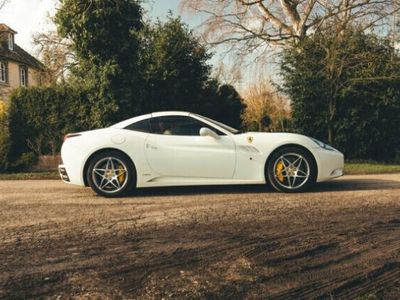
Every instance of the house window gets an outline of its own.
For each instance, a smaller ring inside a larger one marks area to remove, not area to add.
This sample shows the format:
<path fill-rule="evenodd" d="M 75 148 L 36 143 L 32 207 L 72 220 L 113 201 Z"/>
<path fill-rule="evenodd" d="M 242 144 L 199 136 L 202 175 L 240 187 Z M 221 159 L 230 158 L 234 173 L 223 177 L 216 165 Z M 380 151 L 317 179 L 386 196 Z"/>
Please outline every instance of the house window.
<path fill-rule="evenodd" d="M 7 67 L 5 63 L 4 62 L 0 62 L 0 82 L 2 83 L 6 83 L 7 81 Z"/>
<path fill-rule="evenodd" d="M 20 85 L 23 86 L 27 86 L 28 80 L 28 75 L 27 68 L 24 66 L 20 66 Z"/>
<path fill-rule="evenodd" d="M 11 33 L 9 33 L 8 36 L 8 44 L 9 50 L 14 50 L 14 35 Z"/>

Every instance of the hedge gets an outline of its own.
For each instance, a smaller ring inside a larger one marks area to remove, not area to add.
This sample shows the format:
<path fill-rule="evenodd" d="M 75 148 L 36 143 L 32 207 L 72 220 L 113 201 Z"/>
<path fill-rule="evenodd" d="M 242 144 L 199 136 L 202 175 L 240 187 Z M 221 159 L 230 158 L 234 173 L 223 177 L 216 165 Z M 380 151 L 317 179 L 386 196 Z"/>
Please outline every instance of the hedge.
<path fill-rule="evenodd" d="M 50 87 L 43 87 L 21 88 L 14 91 L 11 96 L 8 112 L 8 131 L 3 129 L 3 134 L 0 130 L 0 155 L 7 153 L 5 167 L 9 169 L 23 169 L 34 163 L 36 157 L 40 155 L 49 154 L 55 154 L 59 152 L 64 135 L 70 132 L 79 131 L 90 128 L 90 106 L 88 101 L 86 92 L 78 89 L 66 86 L 54 86 Z M 1 141 L 2 136 L 7 141 Z"/>
<path fill-rule="evenodd" d="M 8 167 L 8 159 L 7 159 L 10 148 L 9 137 L 8 123 L 7 119 L 6 106 L 4 102 L 0 102 L 0 171 L 5 171 Z"/>

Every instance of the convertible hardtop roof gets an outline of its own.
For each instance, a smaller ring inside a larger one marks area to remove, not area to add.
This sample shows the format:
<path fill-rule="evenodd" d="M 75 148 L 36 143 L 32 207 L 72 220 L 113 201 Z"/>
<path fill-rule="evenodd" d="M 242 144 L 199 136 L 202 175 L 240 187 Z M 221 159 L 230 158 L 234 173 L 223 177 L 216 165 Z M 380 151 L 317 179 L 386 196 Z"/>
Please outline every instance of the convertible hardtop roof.
<path fill-rule="evenodd" d="M 155 112 L 135 117 L 128 119 L 118 123 L 111 126 L 113 128 L 124 128 L 129 125 L 136 122 L 149 118 L 154 117 L 164 116 L 173 115 L 180 115 L 187 116 L 191 114 L 190 112 L 180 111 L 161 111 L 159 112 Z"/>
<path fill-rule="evenodd" d="M 193 115 L 194 119 L 199 119 L 203 122 L 227 134 L 235 134 L 241 132 L 227 125 L 223 124 L 219 122 L 197 114 L 183 111 L 163 111 L 161 112 L 155 112 L 148 114 L 135 117 L 121 122 L 113 125 L 112 124 L 111 128 L 123 129 L 130 125 L 139 121 L 154 117 L 169 116 L 188 116 Z"/>

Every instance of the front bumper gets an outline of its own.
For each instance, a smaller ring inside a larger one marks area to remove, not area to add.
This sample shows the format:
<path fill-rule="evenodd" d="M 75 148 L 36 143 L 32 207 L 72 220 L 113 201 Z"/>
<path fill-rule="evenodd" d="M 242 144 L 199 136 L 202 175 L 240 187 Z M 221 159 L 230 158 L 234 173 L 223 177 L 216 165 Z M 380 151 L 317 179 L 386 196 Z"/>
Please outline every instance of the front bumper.
<path fill-rule="evenodd" d="M 318 169 L 318 175 L 317 182 L 325 181 L 331 179 L 339 177 L 343 175 L 344 165 L 344 156 L 341 152 L 322 149 L 319 149 L 316 154 Z"/>
<path fill-rule="evenodd" d="M 68 174 L 65 167 L 63 166 L 65 165 L 59 165 L 58 168 L 59 174 L 62 180 L 65 182 L 69 183 L 70 181 Z"/>

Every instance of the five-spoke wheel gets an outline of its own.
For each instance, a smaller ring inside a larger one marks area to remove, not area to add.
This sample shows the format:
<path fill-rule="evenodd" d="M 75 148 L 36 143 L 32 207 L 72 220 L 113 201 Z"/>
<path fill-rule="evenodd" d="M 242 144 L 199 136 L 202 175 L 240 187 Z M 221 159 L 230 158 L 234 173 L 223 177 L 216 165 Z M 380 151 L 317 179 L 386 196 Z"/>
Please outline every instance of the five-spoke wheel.
<path fill-rule="evenodd" d="M 129 158 L 128 158 L 123 154 L 117 151 L 107 151 L 99 154 L 92 158 L 87 173 L 87 180 L 92 189 L 97 193 L 103 196 L 112 197 L 121 196 L 127 193 L 134 187 L 136 179 L 135 169 Z"/>
<path fill-rule="evenodd" d="M 272 155 L 267 166 L 267 180 L 277 191 L 294 192 L 303 191 L 315 182 L 317 173 L 315 163 L 311 155 L 306 151 L 300 148 L 294 147 L 287 147 L 279 150 Z"/>

